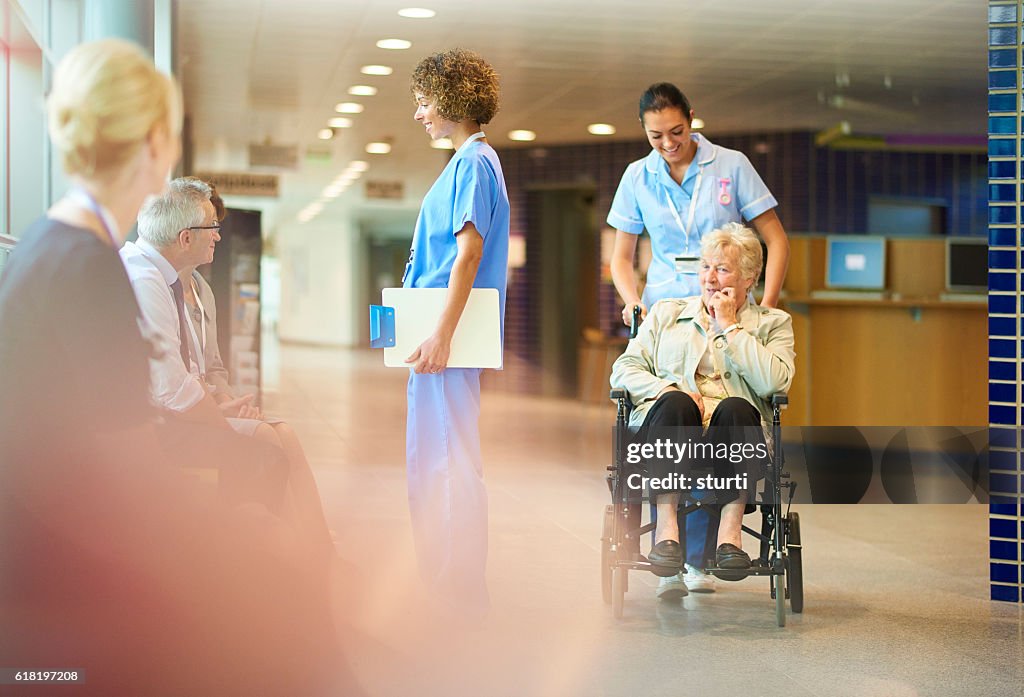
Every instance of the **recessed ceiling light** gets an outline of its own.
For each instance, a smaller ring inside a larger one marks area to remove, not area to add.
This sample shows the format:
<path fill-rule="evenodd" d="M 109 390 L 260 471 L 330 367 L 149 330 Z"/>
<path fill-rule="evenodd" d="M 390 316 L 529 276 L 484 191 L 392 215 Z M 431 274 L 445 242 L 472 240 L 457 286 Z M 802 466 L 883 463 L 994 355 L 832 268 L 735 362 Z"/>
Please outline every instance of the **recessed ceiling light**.
<path fill-rule="evenodd" d="M 616 131 L 615 127 L 609 124 L 598 123 L 588 125 L 587 129 L 590 134 L 597 135 L 613 135 Z"/>
<path fill-rule="evenodd" d="M 530 130 L 513 130 L 508 133 L 508 139 L 516 141 L 532 141 L 536 139 L 536 133 Z"/>
<path fill-rule="evenodd" d="M 360 72 L 367 75 L 386 76 L 391 75 L 393 71 L 392 67 L 381 65 L 366 65 L 361 67 Z"/>
<path fill-rule="evenodd" d="M 391 150 L 391 144 L 384 142 L 372 142 L 367 144 L 365 149 L 367 153 L 374 154 L 388 154 Z"/>
<path fill-rule="evenodd" d="M 328 120 L 328 126 L 332 128 L 348 128 L 352 127 L 353 123 L 352 119 L 347 118 L 343 117 L 334 117 Z"/>
<path fill-rule="evenodd" d="M 366 161 L 358 160 L 354 160 L 349 164 L 348 169 L 357 172 L 364 172 L 369 169 L 369 165 Z"/>
<path fill-rule="evenodd" d="M 399 16 L 407 18 L 433 18 L 436 14 L 436 12 L 432 10 L 424 8 L 405 8 L 398 11 Z"/>
<path fill-rule="evenodd" d="M 336 112 L 341 113 L 357 114 L 363 112 L 364 108 L 362 104 L 350 102 L 344 102 L 336 105 L 335 110 Z"/>
<path fill-rule="evenodd" d="M 348 89 L 348 94 L 359 96 L 372 96 L 376 95 L 378 91 L 376 87 L 365 85 L 354 85 Z"/>
<path fill-rule="evenodd" d="M 322 140 L 330 140 L 333 136 L 333 131 L 330 127 L 318 130 L 317 137 Z"/>
<path fill-rule="evenodd" d="M 399 39 L 383 39 L 376 42 L 377 48 L 392 50 L 403 50 L 411 48 L 412 44 L 410 41 Z"/>
<path fill-rule="evenodd" d="M 703 128 L 705 124 L 703 120 L 699 118 L 694 118 L 691 123 L 691 128 L 697 130 Z"/>
<path fill-rule="evenodd" d="M 454 145 L 449 138 L 442 138 L 431 141 L 430 146 L 436 149 L 447 149 L 449 150 L 454 149 Z"/>

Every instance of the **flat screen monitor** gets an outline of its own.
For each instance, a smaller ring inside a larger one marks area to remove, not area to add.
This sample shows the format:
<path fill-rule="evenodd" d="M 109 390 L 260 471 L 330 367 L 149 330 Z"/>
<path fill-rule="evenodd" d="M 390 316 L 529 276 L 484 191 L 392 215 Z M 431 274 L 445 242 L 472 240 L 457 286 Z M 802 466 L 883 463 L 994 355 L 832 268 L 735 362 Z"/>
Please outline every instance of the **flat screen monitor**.
<path fill-rule="evenodd" d="M 886 238 L 881 236 L 845 235 L 841 236 L 829 236 L 827 240 L 826 263 L 826 286 L 831 289 L 870 290 L 883 290 L 885 286 L 886 248 Z"/>
<path fill-rule="evenodd" d="M 988 247 L 986 238 L 972 237 L 951 237 L 946 239 L 946 290 L 950 292 L 987 293 L 988 283 Z"/>

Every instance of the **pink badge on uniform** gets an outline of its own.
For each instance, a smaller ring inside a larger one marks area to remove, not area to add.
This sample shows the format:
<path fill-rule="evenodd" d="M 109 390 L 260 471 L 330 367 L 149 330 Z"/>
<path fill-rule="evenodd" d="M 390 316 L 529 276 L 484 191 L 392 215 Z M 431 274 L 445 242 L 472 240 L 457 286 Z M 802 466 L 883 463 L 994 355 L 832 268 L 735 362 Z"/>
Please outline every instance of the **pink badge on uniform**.
<path fill-rule="evenodd" d="M 728 189 L 731 182 L 731 178 L 720 178 L 720 192 L 719 201 L 721 205 L 728 206 L 731 202 L 731 196 Z"/>

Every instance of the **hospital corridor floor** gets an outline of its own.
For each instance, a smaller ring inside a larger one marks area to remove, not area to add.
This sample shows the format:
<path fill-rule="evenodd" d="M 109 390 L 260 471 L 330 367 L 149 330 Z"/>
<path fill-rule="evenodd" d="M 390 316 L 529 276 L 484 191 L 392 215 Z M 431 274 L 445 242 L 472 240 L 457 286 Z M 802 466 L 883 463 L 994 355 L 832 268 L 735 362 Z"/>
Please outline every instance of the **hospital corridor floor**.
<path fill-rule="evenodd" d="M 1020 605 L 989 601 L 988 507 L 980 505 L 800 505 L 804 552 L 805 611 L 778 628 L 766 578 L 752 578 L 736 583 L 718 582 L 716 592 L 667 603 L 655 599 L 656 577 L 642 572 L 630 572 L 624 617 L 617 621 L 601 599 L 599 563 L 602 512 L 609 499 L 603 476 L 609 463 L 613 407 L 483 390 L 481 432 L 490 511 L 488 573 L 492 610 L 485 624 L 461 626 L 437 615 L 417 576 L 406 494 L 404 451 L 406 370 L 384 369 L 379 352 L 266 343 L 264 359 L 264 411 L 288 419 L 300 437 L 314 470 L 338 552 L 333 581 L 333 605 L 348 661 L 368 695 L 510 697 L 710 695 L 815 696 L 1024 695 L 1024 613 Z"/>

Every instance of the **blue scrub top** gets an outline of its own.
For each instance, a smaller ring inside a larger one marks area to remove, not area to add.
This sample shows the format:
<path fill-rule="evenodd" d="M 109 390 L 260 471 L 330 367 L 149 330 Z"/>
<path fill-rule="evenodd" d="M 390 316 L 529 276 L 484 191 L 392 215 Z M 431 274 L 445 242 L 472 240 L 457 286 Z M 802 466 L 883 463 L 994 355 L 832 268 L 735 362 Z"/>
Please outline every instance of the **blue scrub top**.
<path fill-rule="evenodd" d="M 651 238 L 652 256 L 642 300 L 649 309 L 658 299 L 694 296 L 700 292 L 696 274 L 675 273 L 675 256 L 700 256 L 700 237 L 729 222 L 749 221 L 779 205 L 744 154 L 713 144 L 700 134 L 692 134 L 692 138 L 697 144 L 697 152 L 680 185 L 671 178 L 668 165 L 656 150 L 627 167 L 614 198 L 607 220 L 608 225 L 628 233 L 639 235 L 646 229 Z M 688 238 L 685 232 L 693 195 L 697 196 L 692 226 Z M 674 215 L 666 197 L 671 197 L 679 219 Z M 700 189 L 694 192 L 699 179 Z"/>
<path fill-rule="evenodd" d="M 483 253 L 473 286 L 477 288 L 494 288 L 498 290 L 503 338 L 510 224 L 509 200 L 499 159 L 491 145 L 472 139 L 457 150 L 424 198 L 416 224 L 409 264 L 403 282 L 403 288 L 447 288 L 458 249 L 455 235 L 468 223 L 472 222 L 483 238 Z"/>

